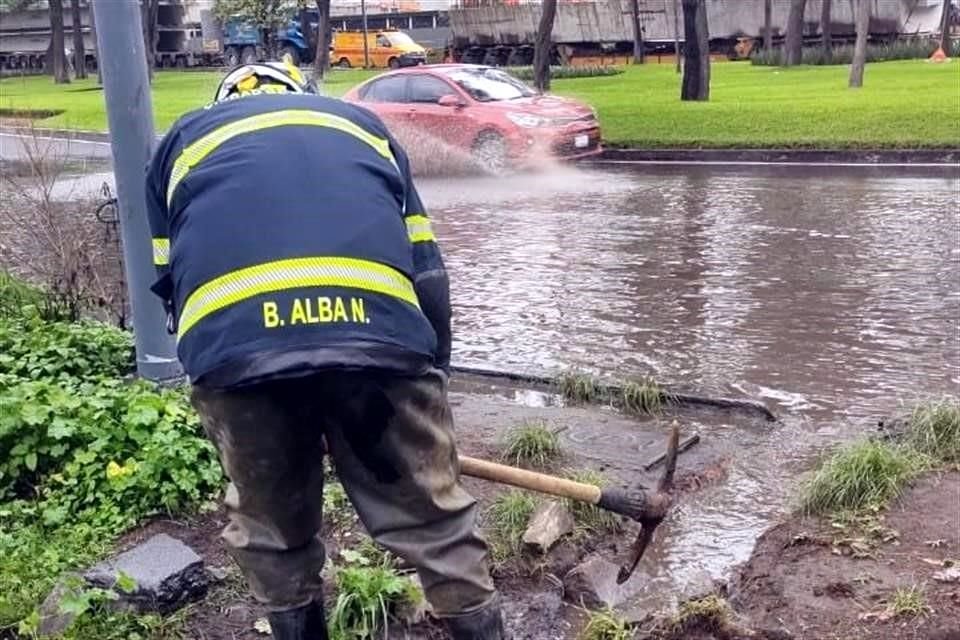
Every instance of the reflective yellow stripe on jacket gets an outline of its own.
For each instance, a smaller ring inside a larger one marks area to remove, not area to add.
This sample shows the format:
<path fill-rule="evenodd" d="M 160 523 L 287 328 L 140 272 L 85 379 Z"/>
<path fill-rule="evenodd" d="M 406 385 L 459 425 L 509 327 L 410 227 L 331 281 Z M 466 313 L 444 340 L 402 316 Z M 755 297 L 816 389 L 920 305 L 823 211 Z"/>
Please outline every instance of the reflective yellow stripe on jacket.
<path fill-rule="evenodd" d="M 406 225 L 409 239 L 412 243 L 436 241 L 429 218 L 422 215 L 410 215 L 405 218 Z"/>
<path fill-rule="evenodd" d="M 269 262 L 234 271 L 214 279 L 195 290 L 187 299 L 180 317 L 178 339 L 182 337 L 203 318 L 219 310 L 262 294 L 298 288 L 331 286 L 358 289 L 391 296 L 419 308 L 419 304 L 412 282 L 402 273 L 381 263 L 358 259 L 341 257 L 307 257 Z"/>
<path fill-rule="evenodd" d="M 156 266 L 166 266 L 169 262 L 170 243 L 168 238 L 152 238 L 153 254 L 153 261 Z"/>
<path fill-rule="evenodd" d="M 188 174 L 191 169 L 196 166 L 221 145 L 236 136 L 281 126 L 314 126 L 330 128 L 350 135 L 366 143 L 394 165 L 398 166 L 390 148 L 388 140 L 377 137 L 356 124 L 339 116 L 312 110 L 284 110 L 260 114 L 237 120 L 216 129 L 185 147 L 175 161 L 169 180 L 166 196 L 167 205 L 170 206 L 177 187 Z"/>

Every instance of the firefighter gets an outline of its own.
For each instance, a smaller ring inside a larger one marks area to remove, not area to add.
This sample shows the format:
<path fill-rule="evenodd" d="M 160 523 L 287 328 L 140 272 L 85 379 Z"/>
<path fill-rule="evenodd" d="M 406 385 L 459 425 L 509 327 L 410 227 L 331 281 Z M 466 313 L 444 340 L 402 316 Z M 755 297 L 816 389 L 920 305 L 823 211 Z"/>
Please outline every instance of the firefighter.
<path fill-rule="evenodd" d="M 146 191 L 158 279 L 152 288 L 167 308 L 169 329 L 177 336 L 178 354 L 192 385 L 191 399 L 230 481 L 224 499 L 230 521 L 221 534 L 257 599 L 267 606 L 274 637 L 280 640 L 311 640 L 327 638 L 320 577 L 326 554 L 320 540 L 324 455 L 329 455 L 342 485 L 367 530 L 379 544 L 416 566 L 428 601 L 455 640 L 503 638 L 500 599 L 489 574 L 487 545 L 476 530 L 476 501 L 461 487 L 447 387 L 451 340 L 448 277 L 431 225 L 413 183 L 408 158 L 376 116 L 361 108 L 319 95 L 294 65 L 285 62 L 241 65 L 225 76 L 212 103 L 182 117 L 162 139 L 147 170 Z"/>

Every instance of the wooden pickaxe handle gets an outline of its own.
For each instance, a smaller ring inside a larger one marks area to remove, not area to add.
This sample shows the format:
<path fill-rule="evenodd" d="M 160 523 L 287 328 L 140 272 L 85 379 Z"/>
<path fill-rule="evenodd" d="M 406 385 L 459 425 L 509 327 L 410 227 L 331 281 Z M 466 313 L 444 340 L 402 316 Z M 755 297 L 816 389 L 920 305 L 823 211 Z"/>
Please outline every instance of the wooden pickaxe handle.
<path fill-rule="evenodd" d="M 461 474 L 554 496 L 592 504 L 599 504 L 603 490 L 596 486 L 479 459 L 465 456 L 459 456 Z"/>

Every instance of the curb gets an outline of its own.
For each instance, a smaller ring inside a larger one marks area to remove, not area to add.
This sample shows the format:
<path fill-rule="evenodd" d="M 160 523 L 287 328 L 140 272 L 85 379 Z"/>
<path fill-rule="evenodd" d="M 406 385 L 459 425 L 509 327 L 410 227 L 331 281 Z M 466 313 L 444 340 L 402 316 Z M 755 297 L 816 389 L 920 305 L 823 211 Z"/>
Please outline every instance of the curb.
<path fill-rule="evenodd" d="M 596 160 L 600 162 L 667 162 L 730 163 L 826 164 L 871 164 L 875 165 L 898 164 L 935 164 L 960 166 L 960 149 L 878 149 L 844 150 L 780 149 L 606 149 Z"/>

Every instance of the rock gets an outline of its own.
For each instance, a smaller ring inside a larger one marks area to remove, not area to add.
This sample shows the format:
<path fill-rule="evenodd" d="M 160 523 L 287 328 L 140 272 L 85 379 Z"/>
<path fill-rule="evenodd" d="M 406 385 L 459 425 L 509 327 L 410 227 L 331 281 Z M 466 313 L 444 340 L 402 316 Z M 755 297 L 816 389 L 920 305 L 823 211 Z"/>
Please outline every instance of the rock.
<path fill-rule="evenodd" d="M 569 510 L 559 502 L 550 500 L 544 503 L 534 512 L 529 525 L 523 537 L 523 542 L 527 545 L 535 548 L 542 553 L 546 553 L 560 538 L 573 532 L 575 521 Z"/>
<path fill-rule="evenodd" d="M 236 574 L 236 568 L 229 566 L 215 566 L 207 568 L 207 573 L 209 577 L 210 581 L 219 583 L 225 581 L 230 577 Z"/>
<path fill-rule="evenodd" d="M 686 602 L 699 600 L 722 591 L 724 584 L 716 582 L 707 571 L 701 569 L 693 572 L 689 578 L 682 586 L 678 595 L 678 602 Z"/>
<path fill-rule="evenodd" d="M 66 574 L 60 578 L 39 608 L 40 620 L 38 630 L 38 637 L 60 636 L 73 622 L 77 616 L 75 613 L 62 612 L 60 608 L 61 602 L 67 594 L 74 590 L 69 583 L 76 581 L 83 583 L 82 577 L 76 574 Z"/>
<path fill-rule="evenodd" d="M 946 583 L 953 583 L 960 582 L 960 565 L 956 565 L 933 574 L 933 579 L 939 582 Z"/>
<path fill-rule="evenodd" d="M 112 588 L 121 572 L 131 578 L 137 586 L 132 593 L 119 592 L 121 607 L 125 604 L 132 606 L 138 612 L 158 612 L 164 614 L 170 613 L 186 603 L 201 598 L 206 594 L 208 578 L 204 569 L 202 558 L 182 542 L 165 534 L 158 534 L 130 550 L 96 565 L 84 574 L 85 579 L 94 586 Z"/>
<path fill-rule="evenodd" d="M 590 608 L 600 608 L 613 607 L 623 601 L 621 591 L 616 584 L 616 579 L 619 567 L 599 557 L 594 556 L 579 565 L 566 574 L 563 580 L 566 598 L 574 603 Z"/>
<path fill-rule="evenodd" d="M 415 592 L 419 594 L 420 598 L 417 602 L 405 602 L 398 608 L 397 617 L 407 625 L 412 626 L 423 622 L 433 612 L 432 607 L 429 602 L 425 599 L 421 580 L 417 574 L 414 574 L 409 577 L 415 588 Z"/>

